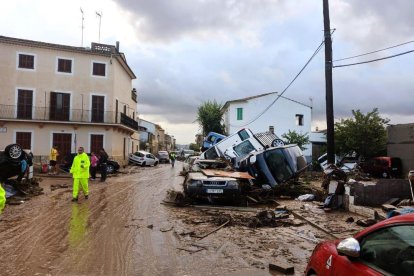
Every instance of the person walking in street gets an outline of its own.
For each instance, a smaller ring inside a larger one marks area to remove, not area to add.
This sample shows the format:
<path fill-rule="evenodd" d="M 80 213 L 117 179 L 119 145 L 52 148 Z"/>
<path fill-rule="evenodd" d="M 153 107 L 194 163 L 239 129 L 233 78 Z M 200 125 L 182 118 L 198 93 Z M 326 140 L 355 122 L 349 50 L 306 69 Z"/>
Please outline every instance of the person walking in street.
<path fill-rule="evenodd" d="M 58 173 L 57 168 L 57 158 L 59 155 L 59 151 L 58 153 L 57 146 L 55 145 L 53 145 L 50 151 L 49 166 L 50 164 L 51 169 L 51 173 L 48 174 L 56 175 Z"/>
<path fill-rule="evenodd" d="M 88 198 L 89 192 L 88 187 L 89 171 L 90 163 L 88 155 L 84 151 L 84 147 L 79 147 L 77 157 L 76 155 L 74 159 L 71 167 L 70 172 L 73 176 L 73 196 L 72 201 L 77 203 L 78 199 L 79 187 L 80 185 L 86 200 Z"/>
<path fill-rule="evenodd" d="M 98 159 L 97 155 L 93 152 L 91 152 L 91 158 L 90 156 L 91 162 L 90 168 L 91 180 L 96 180 L 96 173 L 99 159 Z"/>
<path fill-rule="evenodd" d="M 100 181 L 103 182 L 105 182 L 107 175 L 107 167 L 108 155 L 104 149 L 102 148 L 100 151 L 99 155 L 100 155 L 99 159 L 100 169 L 101 177 Z"/>
<path fill-rule="evenodd" d="M 173 151 L 170 155 L 170 157 L 172 166 L 173 168 L 175 163 L 176 157 L 176 153 L 174 152 Z"/>

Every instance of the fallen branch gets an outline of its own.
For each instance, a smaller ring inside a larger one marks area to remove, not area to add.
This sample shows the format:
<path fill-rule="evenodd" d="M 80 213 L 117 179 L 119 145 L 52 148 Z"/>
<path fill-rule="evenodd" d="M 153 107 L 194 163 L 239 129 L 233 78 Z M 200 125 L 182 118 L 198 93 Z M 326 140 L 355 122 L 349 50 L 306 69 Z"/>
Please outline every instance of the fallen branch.
<path fill-rule="evenodd" d="M 339 239 L 339 237 L 326 230 L 315 223 L 309 220 L 304 217 L 293 211 L 290 211 L 294 216 L 301 219 L 305 221 L 314 227 L 323 232 L 331 236 L 336 239 Z"/>
<path fill-rule="evenodd" d="M 229 220 L 227 221 L 215 229 L 201 236 L 195 236 L 201 240 L 202 239 L 203 239 L 213 233 L 219 230 L 225 226 L 231 221 Z"/>

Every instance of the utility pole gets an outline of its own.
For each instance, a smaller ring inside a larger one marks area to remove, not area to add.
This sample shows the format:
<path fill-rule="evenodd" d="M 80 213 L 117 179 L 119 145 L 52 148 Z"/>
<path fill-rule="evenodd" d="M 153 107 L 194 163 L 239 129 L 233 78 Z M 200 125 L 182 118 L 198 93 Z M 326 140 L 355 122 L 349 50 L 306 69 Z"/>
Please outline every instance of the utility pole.
<path fill-rule="evenodd" d="M 84 22 L 84 13 L 81 7 L 80 10 L 82 14 L 82 21 L 81 30 L 82 34 L 81 39 L 81 47 L 83 47 L 83 38 Z"/>
<path fill-rule="evenodd" d="M 101 24 L 102 12 L 97 12 L 96 10 L 96 14 L 99 18 L 99 28 L 98 41 L 100 44 L 100 38 Z"/>
<path fill-rule="evenodd" d="M 333 99 L 333 95 L 332 72 L 332 45 L 330 25 L 329 10 L 329 5 L 328 0 L 323 0 L 324 29 L 325 53 L 325 72 L 326 94 L 326 109 L 327 131 L 327 158 L 328 164 L 335 164 L 334 143 L 334 122 Z"/>

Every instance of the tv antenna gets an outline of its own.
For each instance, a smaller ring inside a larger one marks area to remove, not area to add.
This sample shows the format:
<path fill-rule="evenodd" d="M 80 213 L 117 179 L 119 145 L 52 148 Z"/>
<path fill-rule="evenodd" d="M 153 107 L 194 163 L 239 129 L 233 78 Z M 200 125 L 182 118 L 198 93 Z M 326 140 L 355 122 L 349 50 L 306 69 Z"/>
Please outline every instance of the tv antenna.
<path fill-rule="evenodd" d="M 80 10 L 82 15 L 82 21 L 81 30 L 82 34 L 81 41 L 81 47 L 83 47 L 83 38 L 84 22 L 84 13 L 81 7 L 80 6 Z"/>
<path fill-rule="evenodd" d="M 99 32 L 98 41 L 100 44 L 100 37 L 101 25 L 102 11 L 101 12 L 97 12 L 96 10 L 96 14 L 99 18 Z"/>

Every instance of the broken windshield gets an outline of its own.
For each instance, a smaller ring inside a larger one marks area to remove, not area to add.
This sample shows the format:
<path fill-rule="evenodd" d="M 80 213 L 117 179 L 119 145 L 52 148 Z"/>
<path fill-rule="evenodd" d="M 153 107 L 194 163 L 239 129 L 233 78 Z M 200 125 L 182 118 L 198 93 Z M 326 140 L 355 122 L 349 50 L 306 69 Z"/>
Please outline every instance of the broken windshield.
<path fill-rule="evenodd" d="M 268 167 L 270 171 L 274 178 L 278 180 L 278 182 L 283 182 L 291 178 L 294 174 L 293 170 L 291 169 L 289 164 L 282 151 L 282 150 L 278 149 L 274 149 L 265 153 L 265 159 Z"/>

